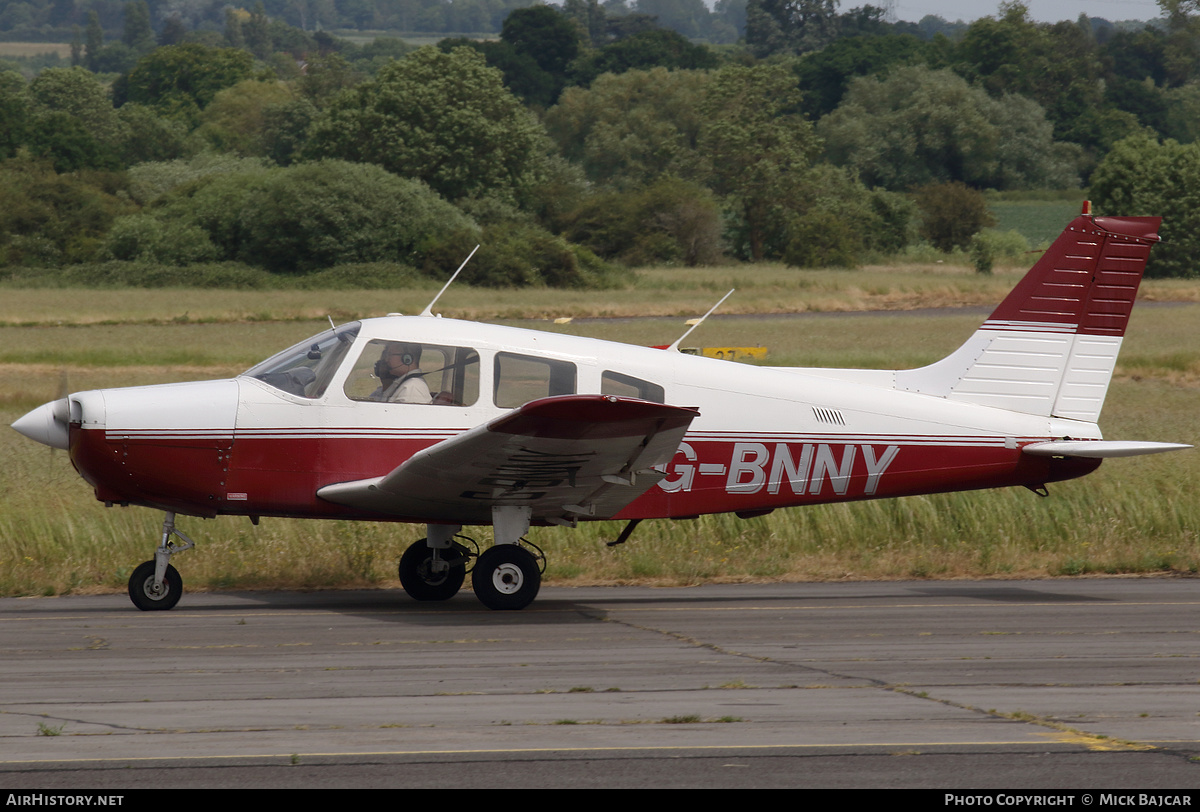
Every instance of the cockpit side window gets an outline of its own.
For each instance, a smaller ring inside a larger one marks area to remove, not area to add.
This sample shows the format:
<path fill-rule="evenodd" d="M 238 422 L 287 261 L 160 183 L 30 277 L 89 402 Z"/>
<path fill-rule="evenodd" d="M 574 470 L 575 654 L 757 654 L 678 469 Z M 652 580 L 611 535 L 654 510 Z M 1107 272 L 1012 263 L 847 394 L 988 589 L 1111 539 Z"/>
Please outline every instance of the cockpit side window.
<path fill-rule="evenodd" d="M 352 401 L 464 406 L 474 405 L 479 395 L 479 355 L 471 348 L 412 342 L 374 340 L 367 343 L 346 379 L 344 392 Z"/>
<path fill-rule="evenodd" d="M 602 375 L 602 383 L 601 394 L 635 398 L 658 403 L 665 403 L 665 395 L 664 388 L 660 385 L 631 376 L 611 371 L 604 371 Z"/>
<path fill-rule="evenodd" d="M 247 371 L 244 375 L 254 378 L 280 390 L 299 397 L 314 399 L 322 396 L 357 336 L 361 325 L 357 321 L 324 332 L 275 355 Z"/>
<path fill-rule="evenodd" d="M 550 396 L 575 393 L 577 373 L 575 364 L 568 362 L 503 352 L 499 352 L 495 357 L 494 397 L 496 406 L 504 408 L 514 408 L 530 401 Z"/>

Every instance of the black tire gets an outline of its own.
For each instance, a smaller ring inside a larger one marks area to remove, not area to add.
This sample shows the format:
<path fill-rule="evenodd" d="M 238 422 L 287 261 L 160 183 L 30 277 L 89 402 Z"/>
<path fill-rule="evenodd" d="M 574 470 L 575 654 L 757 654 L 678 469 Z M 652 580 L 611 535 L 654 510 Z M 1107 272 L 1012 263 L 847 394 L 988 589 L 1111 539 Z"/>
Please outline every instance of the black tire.
<path fill-rule="evenodd" d="M 410 546 L 403 555 L 399 564 L 399 578 L 404 589 L 409 596 L 418 601 L 437 601 L 448 600 L 458 593 L 465 579 L 466 571 L 465 560 L 442 573 L 433 573 L 431 569 L 432 552 L 424 539 Z M 450 553 L 452 548 L 444 552 Z"/>
<path fill-rule="evenodd" d="M 155 571 L 155 562 L 151 560 L 143 563 L 134 570 L 128 582 L 128 592 L 131 600 L 136 607 L 144 611 L 161 610 L 170 610 L 178 603 L 183 591 L 182 578 L 173 566 L 168 565 L 165 573 L 162 592 L 154 593 L 153 586 Z"/>
<path fill-rule="evenodd" d="M 487 607 L 494 610 L 516 610 L 525 608 L 535 599 L 540 588 L 540 573 L 537 561 L 530 552 L 514 544 L 500 544 L 487 549 L 478 558 L 472 572 L 472 585 L 477 598 Z"/>

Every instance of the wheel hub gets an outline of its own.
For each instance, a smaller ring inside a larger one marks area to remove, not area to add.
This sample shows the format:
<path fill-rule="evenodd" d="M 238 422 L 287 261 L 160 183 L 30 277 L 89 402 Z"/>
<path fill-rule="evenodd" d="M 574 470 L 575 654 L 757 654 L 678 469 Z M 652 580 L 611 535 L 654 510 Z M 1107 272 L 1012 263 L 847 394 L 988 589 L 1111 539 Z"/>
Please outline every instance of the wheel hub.
<path fill-rule="evenodd" d="M 169 591 L 169 587 L 165 580 L 160 585 L 156 586 L 153 578 L 150 578 L 145 581 L 143 591 L 149 598 L 157 600 L 162 598 Z"/>
<path fill-rule="evenodd" d="M 514 564 L 505 563 L 496 568 L 492 575 L 492 582 L 498 592 L 508 595 L 517 593 L 522 588 L 524 581 L 524 575 L 521 569 Z"/>
<path fill-rule="evenodd" d="M 439 586 L 447 581 L 449 573 L 449 567 L 440 572 L 435 571 L 432 559 L 426 559 L 418 568 L 418 575 L 425 583 L 431 586 Z"/>

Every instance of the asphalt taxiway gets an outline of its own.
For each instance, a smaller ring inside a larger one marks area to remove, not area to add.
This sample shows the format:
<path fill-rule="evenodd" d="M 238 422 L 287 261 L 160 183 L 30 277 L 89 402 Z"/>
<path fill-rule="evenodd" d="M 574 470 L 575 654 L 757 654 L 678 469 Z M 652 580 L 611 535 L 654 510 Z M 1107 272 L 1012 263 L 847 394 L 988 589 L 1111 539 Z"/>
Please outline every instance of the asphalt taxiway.
<path fill-rule="evenodd" d="M 1200 578 L 1113 579 L 722 585 L 687 588 L 545 588 L 535 604 L 520 612 L 488 612 L 466 591 L 445 604 L 417 604 L 398 591 L 187 593 L 175 611 L 140 613 L 121 595 L 0 600 L 0 788 L 363 787 L 753 787 L 1190 788 L 1200 782 Z"/>

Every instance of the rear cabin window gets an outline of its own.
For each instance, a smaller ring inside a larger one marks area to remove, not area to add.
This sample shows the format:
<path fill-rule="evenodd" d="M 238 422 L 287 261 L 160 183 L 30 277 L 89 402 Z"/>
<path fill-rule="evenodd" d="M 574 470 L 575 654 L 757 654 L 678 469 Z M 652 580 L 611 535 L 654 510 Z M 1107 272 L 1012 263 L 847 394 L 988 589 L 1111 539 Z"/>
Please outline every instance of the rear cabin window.
<path fill-rule="evenodd" d="M 367 344 L 347 378 L 344 390 L 350 400 L 370 402 L 405 403 L 430 405 L 471 406 L 479 399 L 479 355 L 471 348 L 410 342 L 373 340 Z"/>
<path fill-rule="evenodd" d="M 576 392 L 576 368 L 573 363 L 502 352 L 495 357 L 495 379 L 494 400 L 497 407 L 514 408 L 533 400 L 550 396 L 572 394 Z"/>
<path fill-rule="evenodd" d="M 605 371 L 602 375 L 602 381 L 601 394 L 635 398 L 658 403 L 665 403 L 665 397 L 664 388 L 657 384 L 634 377 L 611 371 Z"/>

